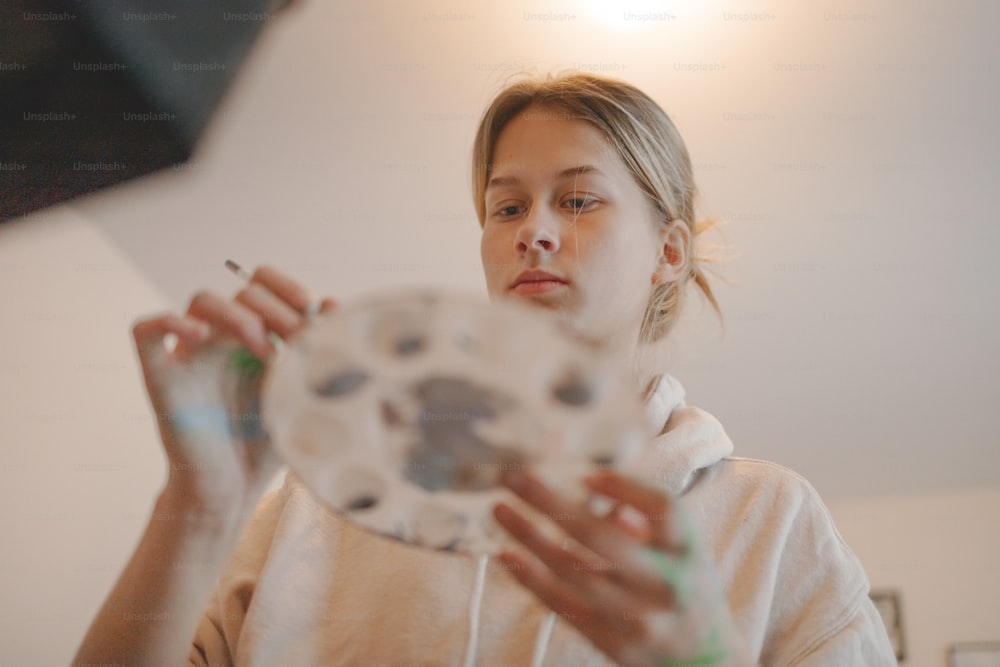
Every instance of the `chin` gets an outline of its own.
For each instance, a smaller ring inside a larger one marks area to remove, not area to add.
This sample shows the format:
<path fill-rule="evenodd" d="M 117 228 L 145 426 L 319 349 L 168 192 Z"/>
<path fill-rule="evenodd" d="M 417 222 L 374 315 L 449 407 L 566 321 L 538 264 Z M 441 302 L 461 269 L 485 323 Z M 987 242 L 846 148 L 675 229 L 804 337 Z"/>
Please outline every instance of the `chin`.
<path fill-rule="evenodd" d="M 513 301 L 544 309 L 551 312 L 560 313 L 564 313 L 566 318 L 570 318 L 565 305 L 563 301 L 544 294 L 534 295 L 521 295 L 512 293 L 508 293 L 506 297 Z"/>

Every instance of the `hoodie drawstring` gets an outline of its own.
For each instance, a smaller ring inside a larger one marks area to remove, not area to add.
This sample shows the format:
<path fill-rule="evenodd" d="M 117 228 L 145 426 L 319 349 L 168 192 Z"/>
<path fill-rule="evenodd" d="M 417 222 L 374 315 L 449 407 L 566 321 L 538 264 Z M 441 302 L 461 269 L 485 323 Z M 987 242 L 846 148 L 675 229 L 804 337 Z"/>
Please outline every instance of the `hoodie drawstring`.
<path fill-rule="evenodd" d="M 483 592 L 489 555 L 484 553 L 478 558 L 476 578 L 472 597 L 470 601 L 470 608 L 469 635 L 464 663 L 465 667 L 474 667 L 476 658 L 480 616 Z"/>
<path fill-rule="evenodd" d="M 483 593 L 489 557 L 488 553 L 478 557 L 476 578 L 470 603 L 469 622 L 469 633 L 464 663 L 464 667 L 475 667 Z M 539 627 L 532 659 L 532 667 L 542 667 L 557 615 L 551 611 L 542 622 Z"/>
<path fill-rule="evenodd" d="M 556 619 L 556 612 L 550 612 L 540 625 L 532 658 L 532 667 L 542 667 Z"/>

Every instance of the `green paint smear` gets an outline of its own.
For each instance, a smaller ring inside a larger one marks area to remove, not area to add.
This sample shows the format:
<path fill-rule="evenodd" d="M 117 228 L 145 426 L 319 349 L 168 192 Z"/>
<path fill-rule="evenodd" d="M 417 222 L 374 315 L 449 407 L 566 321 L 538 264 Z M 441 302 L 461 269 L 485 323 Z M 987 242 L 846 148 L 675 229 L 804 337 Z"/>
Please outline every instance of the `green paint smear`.
<path fill-rule="evenodd" d="M 729 656 L 729 652 L 723 644 L 721 633 L 717 624 L 712 630 L 702 650 L 702 654 L 697 657 L 684 660 L 669 659 L 661 663 L 661 667 L 708 667 L 716 665 L 724 660 Z"/>
<path fill-rule="evenodd" d="M 262 372 L 264 368 L 264 362 L 255 356 L 248 350 L 244 348 L 239 348 L 234 350 L 230 355 L 230 365 L 245 375 L 249 376 L 253 376 Z"/>

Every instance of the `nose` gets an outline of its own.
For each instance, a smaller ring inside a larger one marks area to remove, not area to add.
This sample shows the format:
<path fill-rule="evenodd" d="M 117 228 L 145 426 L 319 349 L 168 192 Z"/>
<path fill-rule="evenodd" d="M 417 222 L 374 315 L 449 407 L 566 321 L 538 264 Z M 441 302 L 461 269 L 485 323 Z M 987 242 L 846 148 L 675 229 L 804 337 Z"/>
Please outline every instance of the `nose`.
<path fill-rule="evenodd" d="M 534 252 L 555 253 L 560 249 L 558 221 L 547 215 L 542 207 L 532 207 L 526 214 L 515 238 L 516 249 L 520 253 Z"/>

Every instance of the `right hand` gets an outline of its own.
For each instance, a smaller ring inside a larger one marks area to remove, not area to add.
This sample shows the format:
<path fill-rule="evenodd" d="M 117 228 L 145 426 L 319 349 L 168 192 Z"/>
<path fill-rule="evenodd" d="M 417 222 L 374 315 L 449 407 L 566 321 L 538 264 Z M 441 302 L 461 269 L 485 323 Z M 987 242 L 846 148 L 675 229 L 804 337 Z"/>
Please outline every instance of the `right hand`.
<path fill-rule="evenodd" d="M 204 290 L 193 297 L 185 315 L 164 314 L 139 321 L 133 326 L 133 334 L 151 404 L 154 409 L 169 467 L 166 490 L 175 493 L 193 511 L 225 518 L 251 510 L 281 463 L 259 425 L 257 411 L 261 373 L 248 372 L 232 365 L 232 355 L 241 347 L 266 364 L 276 352 L 267 335 L 272 332 L 284 340 L 294 336 L 306 323 L 304 313 L 312 298 L 303 287 L 276 269 L 265 267 L 255 270 L 251 282 L 230 301 Z M 322 300 L 320 312 L 327 312 L 337 306 L 331 298 Z M 164 340 L 171 333 L 178 341 L 173 350 L 168 350 Z"/>

